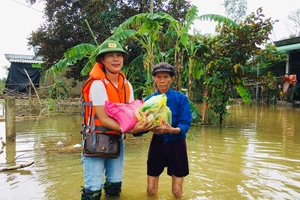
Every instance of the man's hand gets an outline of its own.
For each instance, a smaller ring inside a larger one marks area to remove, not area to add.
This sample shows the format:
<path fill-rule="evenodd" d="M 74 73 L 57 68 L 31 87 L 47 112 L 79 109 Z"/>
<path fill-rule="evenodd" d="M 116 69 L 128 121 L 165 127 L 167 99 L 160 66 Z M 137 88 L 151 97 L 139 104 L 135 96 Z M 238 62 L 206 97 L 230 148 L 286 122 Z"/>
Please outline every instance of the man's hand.
<path fill-rule="evenodd" d="M 159 126 L 154 127 L 149 130 L 157 134 L 171 133 L 172 129 L 171 125 L 167 122 L 164 120 L 162 120 Z"/>
<path fill-rule="evenodd" d="M 128 133 L 133 134 L 141 132 L 144 132 L 149 130 L 155 127 L 153 124 L 153 120 L 149 120 L 146 118 L 141 119 L 138 123 L 136 123 L 133 129 L 127 132 Z"/>

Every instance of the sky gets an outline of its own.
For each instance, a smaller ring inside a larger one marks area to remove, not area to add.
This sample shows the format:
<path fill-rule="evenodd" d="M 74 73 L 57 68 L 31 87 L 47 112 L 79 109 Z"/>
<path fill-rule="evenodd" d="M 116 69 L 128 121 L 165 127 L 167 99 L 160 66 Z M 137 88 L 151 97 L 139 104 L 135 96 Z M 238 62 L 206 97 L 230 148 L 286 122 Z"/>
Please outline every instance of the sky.
<path fill-rule="evenodd" d="M 275 22 L 272 33 L 270 36 L 272 42 L 280 40 L 286 38 L 290 35 L 287 30 L 286 26 L 289 21 L 287 16 L 293 11 L 300 9 L 300 0 L 286 0 L 282 1 L 268 0 L 247 0 L 247 11 L 246 15 L 256 11 L 259 7 L 263 7 L 263 14 L 265 14 L 265 18 L 270 18 L 273 20 L 279 20 L 279 22 Z M 218 14 L 226 16 L 225 9 L 222 4 L 225 0 L 191 0 L 192 4 L 197 6 L 199 11 L 197 15 L 210 14 Z M 215 23 L 211 22 L 201 22 L 197 20 L 194 25 L 197 30 L 201 30 L 202 34 L 206 33 L 210 33 L 214 32 Z"/>
<path fill-rule="evenodd" d="M 4 67 L 9 67 L 10 63 L 5 58 L 4 54 L 18 54 L 33 55 L 33 50 L 27 46 L 27 38 L 30 37 L 30 33 L 38 29 L 44 21 L 43 14 L 43 5 L 39 3 L 31 7 L 27 4 L 25 0 L 0 0 L 0 24 L 1 28 L 0 35 L 0 79 L 7 77 L 7 71 Z M 274 29 L 270 37 L 273 42 L 289 36 L 289 33 L 286 29 L 286 25 L 288 21 L 288 15 L 293 11 L 300 8 L 300 0 L 286 0 L 282 1 L 266 0 L 248 0 L 248 9 L 247 14 L 254 12 L 260 7 L 263 7 L 263 12 L 268 19 L 270 17 L 274 20 L 280 20 L 274 25 Z M 198 15 L 207 14 L 219 14 L 225 16 L 225 9 L 222 4 L 223 0 L 191 0 L 192 4 L 197 5 L 199 10 Z M 211 22 L 201 22 L 197 20 L 194 24 L 194 28 L 201 31 L 202 34 L 214 32 L 215 23 Z"/>

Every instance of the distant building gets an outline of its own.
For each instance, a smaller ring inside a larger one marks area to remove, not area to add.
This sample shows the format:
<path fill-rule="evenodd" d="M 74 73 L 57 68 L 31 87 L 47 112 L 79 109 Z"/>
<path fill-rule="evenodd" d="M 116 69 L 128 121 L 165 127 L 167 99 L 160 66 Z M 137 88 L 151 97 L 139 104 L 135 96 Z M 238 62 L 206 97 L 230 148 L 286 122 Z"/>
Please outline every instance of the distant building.
<path fill-rule="evenodd" d="M 5 86 L 5 89 L 10 90 L 11 90 L 23 93 L 28 93 L 31 85 L 30 80 L 31 80 L 35 87 L 39 87 L 40 81 L 41 71 L 42 57 L 40 56 L 37 57 L 33 55 L 29 55 L 9 54 L 5 54 L 6 59 L 11 63 L 10 67 L 8 69 L 8 74 Z"/>
<path fill-rule="evenodd" d="M 280 62 L 271 67 L 272 71 L 276 71 L 279 75 L 283 76 L 285 73 L 290 74 L 296 74 L 298 79 L 300 78 L 300 37 L 294 37 L 296 38 L 292 38 L 276 41 L 274 43 L 278 52 L 286 52 L 287 57 L 286 61 Z"/>
<path fill-rule="evenodd" d="M 283 91 L 284 93 L 288 92 L 289 93 L 287 99 L 298 104 L 300 103 L 300 86 L 299 82 L 300 78 L 300 37 L 293 37 L 295 38 L 283 39 L 285 40 L 275 41 L 274 43 L 276 47 L 278 52 L 285 52 L 287 57 L 288 58 L 284 61 L 280 62 L 270 67 L 271 71 L 277 76 L 282 77 Z M 284 78 L 288 77 L 288 81 Z M 285 77 L 285 74 L 289 75 Z M 286 88 L 283 87 L 286 85 Z M 293 77 L 293 79 L 290 78 Z"/>

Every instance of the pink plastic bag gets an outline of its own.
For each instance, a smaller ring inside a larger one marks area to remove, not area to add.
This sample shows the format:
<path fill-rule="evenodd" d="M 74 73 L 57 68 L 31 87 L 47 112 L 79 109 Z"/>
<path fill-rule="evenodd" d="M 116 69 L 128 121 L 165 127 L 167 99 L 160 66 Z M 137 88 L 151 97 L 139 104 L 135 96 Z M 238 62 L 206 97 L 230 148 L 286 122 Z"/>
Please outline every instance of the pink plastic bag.
<path fill-rule="evenodd" d="M 121 128 L 121 132 L 123 132 L 123 133 L 132 129 L 138 121 L 135 115 L 135 111 L 143 105 L 143 101 L 139 100 L 135 100 L 130 103 L 115 103 L 107 101 L 105 103 L 105 107 L 104 105 L 105 110 L 108 115 L 109 116 L 118 122 Z"/>

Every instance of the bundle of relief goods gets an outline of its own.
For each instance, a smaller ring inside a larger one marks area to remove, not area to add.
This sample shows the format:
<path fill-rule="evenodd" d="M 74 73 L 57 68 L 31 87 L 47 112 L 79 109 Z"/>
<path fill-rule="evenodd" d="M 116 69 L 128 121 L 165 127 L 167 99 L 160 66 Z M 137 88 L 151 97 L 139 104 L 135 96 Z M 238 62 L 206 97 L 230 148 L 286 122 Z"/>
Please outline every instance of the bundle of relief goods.
<path fill-rule="evenodd" d="M 119 123 L 121 130 L 122 134 L 123 133 L 132 129 L 138 121 L 135 115 L 136 110 L 140 108 L 143 104 L 143 101 L 139 100 L 135 100 L 130 103 L 115 103 L 107 101 L 105 103 L 105 107 L 104 105 L 105 110 L 108 115 Z"/>
<path fill-rule="evenodd" d="M 146 118 L 149 120 L 153 120 L 153 124 L 155 125 L 159 125 L 163 119 L 171 125 L 172 123 L 172 115 L 171 110 L 167 107 L 166 102 L 167 102 L 167 98 L 165 94 L 161 94 L 159 95 L 153 96 L 144 102 L 142 106 L 138 109 L 136 111 L 136 117 L 138 121 L 139 121 L 144 118 Z"/>

